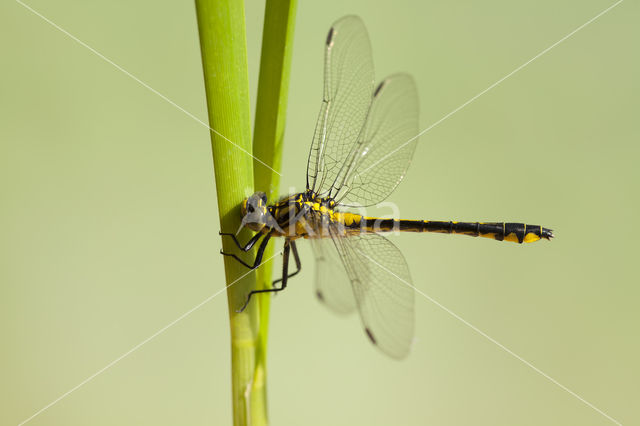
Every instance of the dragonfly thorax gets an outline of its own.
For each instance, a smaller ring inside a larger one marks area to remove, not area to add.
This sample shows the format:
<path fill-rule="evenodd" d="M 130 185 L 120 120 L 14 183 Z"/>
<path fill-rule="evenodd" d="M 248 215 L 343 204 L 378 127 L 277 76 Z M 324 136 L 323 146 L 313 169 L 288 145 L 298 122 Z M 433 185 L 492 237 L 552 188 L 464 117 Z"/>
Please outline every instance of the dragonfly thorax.
<path fill-rule="evenodd" d="M 283 197 L 273 204 L 268 204 L 266 195 L 262 192 L 257 192 L 250 197 L 244 200 L 241 206 L 242 225 L 256 232 L 266 233 L 270 232 L 272 235 L 293 238 L 308 237 L 313 236 L 320 237 L 322 229 L 331 219 L 336 207 L 336 201 L 329 197 L 321 197 L 312 191 L 307 191 Z"/>

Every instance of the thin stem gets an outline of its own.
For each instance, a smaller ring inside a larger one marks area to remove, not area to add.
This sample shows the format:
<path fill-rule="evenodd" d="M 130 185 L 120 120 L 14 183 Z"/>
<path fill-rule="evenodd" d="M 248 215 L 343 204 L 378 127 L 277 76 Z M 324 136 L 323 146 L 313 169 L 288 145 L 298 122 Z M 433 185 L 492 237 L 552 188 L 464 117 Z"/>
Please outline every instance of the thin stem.
<path fill-rule="evenodd" d="M 251 152 L 249 93 L 244 10 L 243 0 L 196 0 L 196 7 L 210 126 L 240 147 L 240 149 L 211 131 L 212 151 L 221 230 L 225 232 L 235 232 L 240 226 L 239 204 L 253 189 L 253 159 L 245 152 Z M 254 387 L 258 335 L 259 304 L 251 304 L 243 313 L 236 313 L 236 309 L 241 306 L 248 292 L 255 287 L 255 274 L 250 274 L 227 290 L 231 332 L 232 378 L 232 395 L 234 422 L 235 426 L 254 425 L 263 425 L 267 423 L 264 386 Z M 231 283 L 246 273 L 246 269 L 232 258 L 225 258 L 226 283 Z M 222 239 L 223 250 L 233 252 L 235 247 L 228 237 Z M 245 230 L 239 237 L 245 241 L 250 235 Z M 251 252 L 245 255 L 248 261 L 255 254 Z"/>
<path fill-rule="evenodd" d="M 274 170 L 280 170 L 289 79 L 296 0 L 269 0 L 266 5 L 254 143 L 250 146 L 250 125 L 244 8 L 242 0 L 196 0 L 196 4 L 210 125 L 241 148 L 234 146 L 215 133 L 211 133 L 212 147 L 221 229 L 226 232 L 234 232 L 240 225 L 238 206 L 251 191 L 255 172 L 255 187 L 267 193 L 271 201 L 278 193 L 279 176 Z M 257 280 L 253 273 L 228 290 L 231 330 L 234 425 L 267 425 L 266 386 L 266 350 L 268 331 L 269 297 L 261 297 L 240 314 L 235 312 L 251 289 L 270 287 L 272 268 L 269 262 L 259 268 Z M 227 283 L 231 283 L 245 272 L 239 263 L 227 257 L 225 263 Z M 223 239 L 223 250 L 231 252 L 234 248 L 228 239 Z M 263 259 L 270 259 L 273 255 L 273 247 L 269 247 Z M 254 152 L 253 169 L 251 159 L 245 152 Z"/>
<path fill-rule="evenodd" d="M 297 0 L 268 0 L 266 4 L 263 32 L 263 38 L 253 146 L 253 151 L 256 156 L 276 170 L 280 170 L 287 104 Z M 266 378 L 266 349 L 268 334 L 268 322 L 270 303 L 270 297 L 260 297 L 260 324 L 257 360 L 257 369 L 260 373 L 260 377 Z M 272 203 L 278 196 L 279 174 L 254 160 L 254 178 L 256 190 L 264 191 Z M 273 264 L 267 264 L 257 272 L 257 284 L 259 288 L 270 288 Z M 270 258 L 273 254 L 273 243 L 270 244 L 265 253 L 265 258 Z"/>

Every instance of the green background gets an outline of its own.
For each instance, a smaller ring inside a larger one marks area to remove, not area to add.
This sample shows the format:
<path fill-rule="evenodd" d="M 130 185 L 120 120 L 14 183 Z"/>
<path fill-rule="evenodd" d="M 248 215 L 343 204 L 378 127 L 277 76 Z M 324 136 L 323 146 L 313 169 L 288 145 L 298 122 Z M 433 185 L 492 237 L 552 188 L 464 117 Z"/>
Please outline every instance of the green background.
<path fill-rule="evenodd" d="M 224 284 L 209 135 L 206 128 L 12 0 L 0 5 L 0 224 L 0 424 L 18 424 L 222 288 Z M 417 288 L 548 375 L 623 424 L 640 424 L 639 275 L 636 220 L 640 211 L 638 162 L 640 73 L 638 3 L 626 1 L 425 134 L 419 141 L 412 168 L 392 198 L 403 217 L 439 220 L 505 220 L 541 224 L 555 230 L 558 238 L 526 246 L 442 235 L 404 235 L 392 238 L 405 254 Z M 401 363 L 386 358 L 369 344 L 356 317 L 340 318 L 327 311 L 313 296 L 313 259 L 308 244 L 302 243 L 303 271 L 273 303 L 269 355 L 269 413 L 273 425 L 468 425 L 606 425 L 612 422 L 426 298 L 416 295 L 416 341 L 410 357 Z M 306 156 L 321 98 L 323 45 L 330 23 L 349 12 L 362 16 L 370 32 L 378 77 L 407 70 L 417 79 L 421 101 L 421 128 L 430 125 L 614 3 L 609 1 L 355 2 L 302 2 L 298 7 L 281 191 L 303 190 Z M 226 299 L 222 293 L 32 420 L 31 425 L 225 425 L 231 422 L 229 337 Z M 207 118 L 194 6 L 191 2 L 31 0 L 29 5 L 205 122 Z M 248 53 L 252 99 L 255 103 L 264 4 L 247 3 Z"/>

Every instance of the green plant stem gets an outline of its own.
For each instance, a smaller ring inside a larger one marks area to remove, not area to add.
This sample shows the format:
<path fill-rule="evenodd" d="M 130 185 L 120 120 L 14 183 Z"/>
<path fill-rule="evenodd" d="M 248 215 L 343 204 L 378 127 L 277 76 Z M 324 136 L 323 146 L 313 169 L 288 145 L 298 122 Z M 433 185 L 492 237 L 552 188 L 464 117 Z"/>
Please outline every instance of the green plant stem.
<path fill-rule="evenodd" d="M 272 167 L 271 169 L 254 159 L 254 178 L 256 190 L 264 191 L 272 203 L 278 196 L 279 181 L 280 175 L 274 171 L 281 170 L 281 162 L 287 104 L 296 8 L 297 0 L 270 0 L 266 1 L 261 58 L 253 146 L 254 156 Z M 268 334 L 268 322 L 270 303 L 270 297 L 259 297 L 260 310 L 259 337 L 257 360 L 257 370 L 266 378 L 266 350 Z M 270 288 L 273 264 L 267 264 L 257 272 L 257 285 L 261 288 Z M 265 253 L 266 258 L 273 256 L 274 244 L 270 243 Z"/>
<path fill-rule="evenodd" d="M 196 0 L 196 6 L 210 127 L 216 130 L 211 132 L 212 151 L 221 230 L 225 232 L 236 232 L 240 225 L 239 204 L 253 189 L 253 167 L 251 155 L 246 154 L 252 151 L 250 133 L 250 111 L 244 11 L 244 0 Z M 251 425 L 263 425 L 267 423 L 264 385 L 255 386 L 256 360 L 259 324 L 259 304 L 251 303 L 243 313 L 236 313 L 236 309 L 242 305 L 249 291 L 255 287 L 255 273 L 247 274 L 248 270 L 231 258 L 225 257 L 227 291 L 231 330 L 232 394 L 234 424 L 238 426 Z M 236 253 L 240 252 L 229 238 L 222 238 L 223 251 Z M 250 235 L 246 230 L 239 235 L 240 241 L 246 241 Z M 244 256 L 245 262 L 253 258 L 253 253 Z"/>
<path fill-rule="evenodd" d="M 271 201 L 277 196 L 283 139 L 296 4 L 296 0 L 269 0 L 266 5 L 254 143 L 250 146 L 250 129 L 247 60 L 243 2 L 239 0 L 196 0 L 196 5 L 210 126 L 216 130 L 211 132 L 213 159 L 221 228 L 225 232 L 235 232 L 240 224 L 238 207 L 243 199 L 252 192 L 255 167 L 255 187 L 265 192 Z M 242 313 L 235 312 L 252 288 L 268 288 L 271 284 L 272 266 L 268 261 L 273 255 L 273 247 L 268 247 L 263 265 L 258 271 L 257 280 L 254 274 L 248 274 L 239 263 L 229 257 L 225 258 L 225 269 L 228 299 L 231 326 L 233 411 L 235 426 L 267 425 L 266 384 L 266 350 L 268 331 L 269 297 L 259 297 Z M 223 250 L 235 253 L 239 252 L 228 238 L 223 238 Z M 252 167 L 251 157 L 247 154 L 253 151 L 256 156 Z M 240 234 L 241 242 L 249 236 Z M 244 261 L 254 258 L 248 253 Z"/>

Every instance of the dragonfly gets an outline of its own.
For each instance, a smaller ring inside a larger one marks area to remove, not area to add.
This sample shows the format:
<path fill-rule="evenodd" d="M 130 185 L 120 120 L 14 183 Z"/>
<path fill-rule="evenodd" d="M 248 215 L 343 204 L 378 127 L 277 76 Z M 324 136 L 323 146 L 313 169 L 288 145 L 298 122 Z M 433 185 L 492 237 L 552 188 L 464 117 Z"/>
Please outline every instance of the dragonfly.
<path fill-rule="evenodd" d="M 382 234 L 390 232 L 428 232 L 456 234 L 522 243 L 554 238 L 552 230 L 540 226 L 521 223 L 436 221 L 370 217 L 349 212 L 349 208 L 373 206 L 386 199 L 404 178 L 413 156 L 419 131 L 419 100 L 415 80 L 407 73 L 393 74 L 375 85 L 371 44 L 364 24 L 358 16 L 346 16 L 334 22 L 325 41 L 324 82 L 323 99 L 308 157 L 306 191 L 283 198 L 270 205 L 264 192 L 256 192 L 241 203 L 242 225 L 256 232 L 247 243 L 242 244 L 233 233 L 220 233 L 231 238 L 239 249 L 246 252 L 258 244 L 254 263 L 247 263 L 233 253 L 220 252 L 234 258 L 249 269 L 260 267 L 269 240 L 274 237 L 284 237 L 282 278 L 274 281 L 271 288 L 250 291 L 241 312 L 255 294 L 280 292 L 285 289 L 289 279 L 301 271 L 301 263 L 296 244 L 299 239 L 310 239 L 316 259 L 315 285 L 317 297 L 332 310 L 339 314 L 358 312 L 366 335 L 373 344 L 390 357 L 400 359 L 408 356 L 414 335 L 414 291 L 408 265 L 400 250 Z M 288 270 L 291 254 L 295 263 L 295 271 Z"/>

